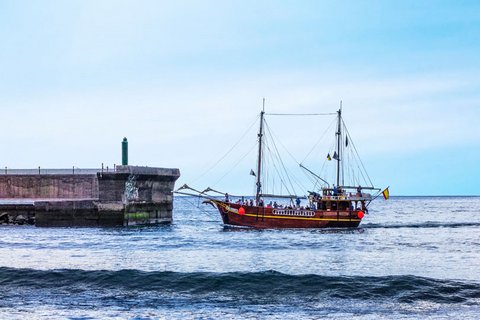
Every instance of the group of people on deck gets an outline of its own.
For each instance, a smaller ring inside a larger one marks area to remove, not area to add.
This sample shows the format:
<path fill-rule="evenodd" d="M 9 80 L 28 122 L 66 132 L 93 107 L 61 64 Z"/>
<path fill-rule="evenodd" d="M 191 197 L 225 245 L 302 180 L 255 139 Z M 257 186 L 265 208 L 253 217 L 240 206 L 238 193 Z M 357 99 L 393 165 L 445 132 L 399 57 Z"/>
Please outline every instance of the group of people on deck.
<path fill-rule="evenodd" d="M 301 202 L 300 198 L 296 198 L 294 205 L 293 203 L 293 198 L 290 205 L 279 204 L 275 201 L 270 201 L 266 206 L 263 199 L 259 199 L 257 204 L 253 199 L 245 199 L 243 196 L 234 203 L 246 206 L 256 206 L 270 208 L 290 209 L 311 210 L 316 210 L 316 206 L 308 207 L 301 206 Z M 331 196 L 331 195 L 335 196 L 344 195 L 344 191 L 341 187 L 337 187 L 334 183 L 332 189 L 324 189 L 323 192 L 324 196 L 327 195 Z M 356 190 L 356 197 L 362 197 L 362 187 L 359 185 Z M 228 193 L 225 193 L 225 202 L 230 202 L 230 198 Z M 312 193 L 319 198 L 320 198 L 320 194 Z M 357 206 L 355 202 L 355 209 Z M 349 194 L 352 196 L 352 193 Z M 363 210 L 363 204 L 362 207 Z"/>
<path fill-rule="evenodd" d="M 305 209 L 310 210 L 311 208 L 307 206 L 308 207 L 305 207 L 301 206 L 301 202 L 300 198 L 296 198 L 295 203 L 297 205 L 287 205 L 279 204 L 275 201 L 271 201 L 265 205 L 264 201 L 263 199 L 259 199 L 257 206 L 269 208 L 293 209 L 299 209 L 303 210 Z M 241 198 L 237 199 L 236 204 L 239 204 L 245 206 L 255 206 L 255 201 L 252 199 L 246 199 L 242 196 Z M 227 192 L 225 195 L 225 202 L 230 202 L 230 198 Z"/>
<path fill-rule="evenodd" d="M 324 194 L 325 195 L 331 196 L 335 196 L 344 195 L 344 191 L 341 187 L 337 187 L 334 183 L 332 189 L 325 189 Z M 357 191 L 355 196 L 358 197 L 362 197 L 362 187 L 359 185 L 356 190 Z M 352 196 L 352 193 L 350 193 L 350 196 Z"/>
<path fill-rule="evenodd" d="M 336 196 L 344 194 L 343 193 L 343 189 L 339 187 L 337 187 L 334 183 L 332 189 L 324 189 L 324 195 L 332 196 Z"/>

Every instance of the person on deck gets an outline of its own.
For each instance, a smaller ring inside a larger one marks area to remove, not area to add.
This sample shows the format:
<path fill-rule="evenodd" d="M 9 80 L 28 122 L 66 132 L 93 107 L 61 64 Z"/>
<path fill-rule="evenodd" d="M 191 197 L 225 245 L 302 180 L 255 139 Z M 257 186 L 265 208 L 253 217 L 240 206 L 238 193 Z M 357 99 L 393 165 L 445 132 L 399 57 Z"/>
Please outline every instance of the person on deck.
<path fill-rule="evenodd" d="M 333 184 L 333 196 L 337 196 L 338 194 L 338 190 L 335 184 Z"/>
<path fill-rule="evenodd" d="M 225 202 L 229 202 L 229 194 L 227 193 L 225 193 Z"/>
<path fill-rule="evenodd" d="M 296 200 L 296 207 L 300 207 L 300 205 L 301 201 L 300 198 L 297 197 Z"/>
<path fill-rule="evenodd" d="M 359 185 L 357 188 L 357 195 L 358 197 L 362 197 L 362 187 Z"/>

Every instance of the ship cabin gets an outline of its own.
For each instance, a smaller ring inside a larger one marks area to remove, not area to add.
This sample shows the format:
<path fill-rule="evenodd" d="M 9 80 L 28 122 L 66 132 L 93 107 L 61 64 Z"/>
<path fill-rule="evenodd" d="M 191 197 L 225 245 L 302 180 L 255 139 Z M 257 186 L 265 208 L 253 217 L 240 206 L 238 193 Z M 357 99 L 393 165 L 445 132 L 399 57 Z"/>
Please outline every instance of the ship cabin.
<path fill-rule="evenodd" d="M 338 188 L 322 188 L 322 194 L 314 192 L 309 192 L 308 198 L 311 206 L 323 211 L 350 211 L 359 210 L 366 211 L 366 201 L 371 201 L 371 194 L 363 192 L 359 190 L 355 193 L 345 191 L 350 187 L 344 188 L 340 187 Z"/>

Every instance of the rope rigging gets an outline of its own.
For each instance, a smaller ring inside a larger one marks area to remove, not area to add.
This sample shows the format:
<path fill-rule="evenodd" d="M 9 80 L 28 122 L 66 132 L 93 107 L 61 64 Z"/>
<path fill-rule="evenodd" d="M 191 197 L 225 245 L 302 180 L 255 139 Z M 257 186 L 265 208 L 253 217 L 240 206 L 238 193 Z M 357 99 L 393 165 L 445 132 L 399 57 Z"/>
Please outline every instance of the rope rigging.
<path fill-rule="evenodd" d="M 265 115 L 274 116 L 321 116 L 332 115 L 336 115 L 336 113 L 319 113 L 301 114 L 296 114 L 272 113 L 265 113 Z"/>
<path fill-rule="evenodd" d="M 218 179 L 212 186 L 216 186 L 238 167 L 241 162 L 251 154 L 261 140 L 262 145 L 259 149 L 267 152 L 259 152 L 261 162 L 257 169 L 261 171 L 259 183 L 261 194 L 275 194 L 275 189 L 280 189 L 280 196 L 284 192 L 290 195 L 296 195 L 298 189 L 303 193 L 309 190 L 320 190 L 331 185 L 327 182 L 335 181 L 336 166 L 339 165 L 340 186 L 374 186 L 360 158 L 354 143 L 339 111 L 338 123 L 336 119 L 325 121 L 327 125 L 301 162 L 297 161 L 298 153 L 293 154 L 276 135 L 272 128 L 262 116 L 257 116 L 234 145 L 211 166 L 197 178 L 191 182 L 195 183 L 214 169 L 234 151 L 240 153 L 238 148 L 260 117 L 263 121 L 264 130 L 263 135 L 264 139 L 259 139 L 251 146 L 247 144 L 249 148 L 246 152 L 236 156 L 233 166 Z M 270 116 L 327 116 L 338 115 L 336 113 L 286 114 L 274 113 L 261 113 Z M 325 148 L 328 141 L 324 141 L 327 134 L 333 131 L 337 132 L 329 149 Z M 317 166 L 308 166 L 316 168 L 314 171 L 302 165 L 306 161 L 320 164 L 319 159 L 323 159 L 319 172 Z M 297 165 L 297 169 L 303 172 L 303 174 L 292 174 L 293 163 Z M 302 121 L 302 128 L 318 128 L 318 121 L 313 125 L 305 125 Z M 289 132 L 295 126 L 284 126 L 284 134 Z M 293 162 L 288 161 L 282 156 L 286 153 Z M 252 169 L 250 174 L 259 177 L 254 173 Z M 254 184 L 254 195 L 257 188 Z M 337 123 L 339 128 L 334 128 Z M 340 163 L 332 161 L 332 158 Z M 314 155 L 316 160 L 311 159 Z"/>
<path fill-rule="evenodd" d="M 301 163 L 304 163 L 313 151 L 323 139 L 326 135 L 327 133 L 331 131 L 331 127 L 335 124 L 336 120 L 334 118 L 329 125 L 325 130 L 317 141 L 312 147 L 311 150 L 310 150 L 302 161 Z"/>
<path fill-rule="evenodd" d="M 287 191 L 287 192 L 291 193 L 295 191 L 289 175 L 287 170 L 279 153 L 269 127 L 265 121 L 266 133 L 267 131 L 267 137 L 270 137 L 271 141 L 272 141 L 273 149 L 271 149 L 268 139 L 265 141 L 267 149 L 272 160 L 275 169 L 280 178 L 283 185 Z M 276 159 L 280 167 L 283 171 L 279 170 L 275 162 Z M 286 181 L 287 179 L 291 189 L 287 185 Z"/>
<path fill-rule="evenodd" d="M 229 171 L 228 171 L 217 180 L 213 185 L 217 185 L 220 182 L 238 166 L 242 161 L 245 157 L 246 157 L 255 149 L 256 145 L 257 144 L 253 144 L 251 148 L 241 157 L 240 157 Z"/>
<path fill-rule="evenodd" d="M 242 135 L 238 141 L 222 156 L 209 168 L 198 177 L 191 182 L 194 183 L 198 181 L 202 178 L 212 170 L 222 161 L 235 149 L 250 131 L 252 128 L 257 122 L 260 116 L 256 116 L 255 120 L 253 122 L 248 128 Z"/>
<path fill-rule="evenodd" d="M 350 142 L 353 147 L 354 152 L 355 150 L 356 157 L 354 158 L 358 159 L 359 164 L 360 162 L 361 168 L 364 170 L 359 170 L 361 174 L 365 181 L 369 183 L 370 186 L 373 186 L 373 184 L 363 163 L 359 155 L 355 145 L 353 142 L 353 139 L 352 139 L 348 130 L 342 118 L 343 127 L 344 125 L 344 130 L 349 140 L 349 144 Z M 363 176 L 363 173 L 365 173 L 367 179 L 366 180 Z"/>

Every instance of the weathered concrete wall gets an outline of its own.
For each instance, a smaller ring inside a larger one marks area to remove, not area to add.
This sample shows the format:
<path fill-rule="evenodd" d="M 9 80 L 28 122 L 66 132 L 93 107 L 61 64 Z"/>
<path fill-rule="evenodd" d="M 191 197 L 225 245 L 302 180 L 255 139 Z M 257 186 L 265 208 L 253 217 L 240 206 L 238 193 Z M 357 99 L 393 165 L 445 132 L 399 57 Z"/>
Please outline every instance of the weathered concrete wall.
<path fill-rule="evenodd" d="M 173 194 L 174 184 L 180 175 L 179 169 L 172 169 L 129 166 L 117 166 L 115 173 L 98 173 L 99 189 L 99 199 L 102 201 L 119 202 L 124 204 L 124 225 L 151 224 L 172 222 L 173 198 Z"/>
<path fill-rule="evenodd" d="M 39 201 L 35 202 L 36 226 L 43 227 L 96 227 L 100 226 L 104 227 L 113 226 L 122 226 L 124 221 L 123 206 L 117 207 L 118 210 L 114 210 L 100 211 L 97 202 L 89 200 L 82 200 L 78 201 Z"/>
<path fill-rule="evenodd" d="M 43 175 L 0 175 L 0 198 L 19 199 L 37 199 L 27 206 L 19 207 L 0 203 L 0 215 L 4 212 L 11 212 L 10 219 L 21 212 L 27 214 L 29 220 L 34 214 L 36 226 L 115 226 L 172 222 L 172 217 L 174 184 L 180 175 L 179 169 L 172 169 L 130 166 L 118 166 L 116 172 L 99 172 L 95 174 L 69 175 L 57 174 Z"/>
<path fill-rule="evenodd" d="M 0 198 L 15 199 L 21 198 L 36 199 L 94 199 L 98 198 L 98 180 L 95 175 L 91 174 L 71 175 L 50 175 L 46 174 L 28 175 L 0 175 Z"/>
<path fill-rule="evenodd" d="M 179 169 L 173 169 L 127 166 L 117 166 L 117 171 L 114 173 L 98 173 L 99 189 L 99 199 L 103 201 L 135 201 L 160 203 L 165 202 L 173 202 L 172 190 L 174 189 L 174 184 L 180 175 Z M 125 199 L 126 194 L 128 199 Z"/>

